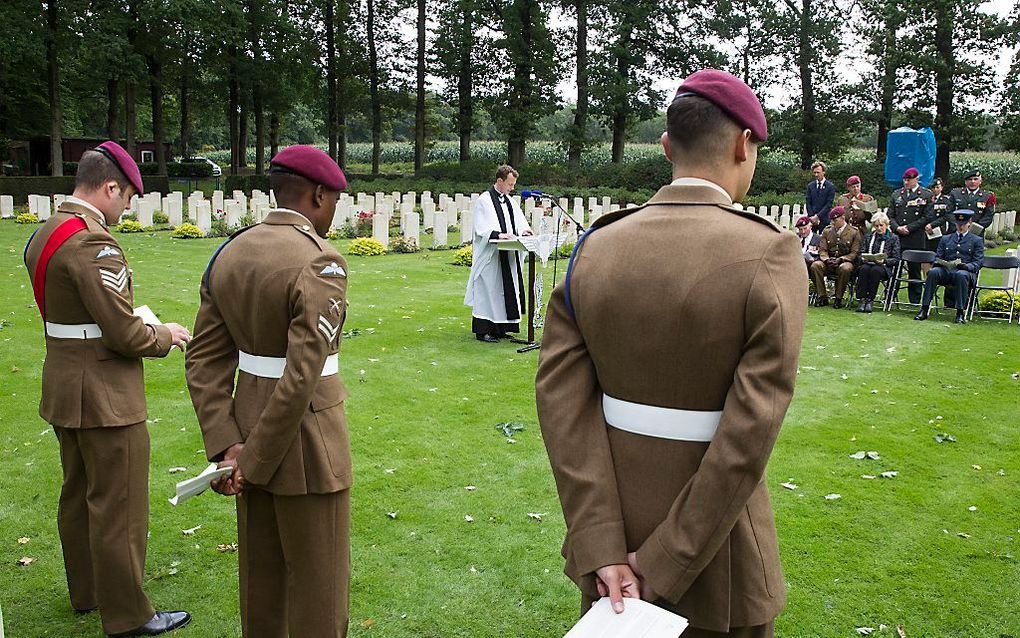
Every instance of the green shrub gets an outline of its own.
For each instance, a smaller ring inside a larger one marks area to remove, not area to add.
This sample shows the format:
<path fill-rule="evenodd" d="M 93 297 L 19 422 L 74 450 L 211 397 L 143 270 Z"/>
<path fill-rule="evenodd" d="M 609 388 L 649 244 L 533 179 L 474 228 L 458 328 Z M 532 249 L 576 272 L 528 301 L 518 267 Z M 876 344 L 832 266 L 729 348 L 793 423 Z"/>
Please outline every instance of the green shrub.
<path fill-rule="evenodd" d="M 335 228 L 330 228 L 326 235 L 326 239 L 334 241 L 339 240 L 344 238 L 342 235 L 340 230 Z"/>
<path fill-rule="evenodd" d="M 352 242 L 348 250 L 349 254 L 359 256 L 376 256 L 385 254 L 386 250 L 382 243 L 376 239 L 371 237 L 359 237 Z"/>
<path fill-rule="evenodd" d="M 473 252 L 473 248 L 471 245 L 467 245 L 455 251 L 451 264 L 457 266 L 465 266 L 470 267 L 472 264 Z"/>
<path fill-rule="evenodd" d="M 140 222 L 132 219 L 125 219 L 116 228 L 117 231 L 123 233 L 137 233 L 144 232 L 145 229 Z"/>
<path fill-rule="evenodd" d="M 137 214 L 133 213 L 123 213 L 121 217 L 121 221 L 137 221 Z"/>
<path fill-rule="evenodd" d="M 196 225 L 189 223 L 184 223 L 175 228 L 171 234 L 172 237 L 178 239 L 196 239 L 205 237 L 205 233 Z"/>
<path fill-rule="evenodd" d="M 34 224 L 39 222 L 38 217 L 34 214 L 29 212 L 25 212 L 18 215 L 15 219 L 16 223 L 21 224 Z"/>
<path fill-rule="evenodd" d="M 335 229 L 340 239 L 354 239 L 357 235 L 355 229 L 350 222 L 345 222 L 339 229 Z"/>
<path fill-rule="evenodd" d="M 1003 317 L 1010 311 L 1010 298 L 1008 293 L 1004 291 L 992 291 L 983 295 L 978 302 L 978 307 L 980 311 L 1001 312 Z M 1014 307 L 1013 312 L 1013 318 L 1020 316 L 1020 307 Z"/>
<path fill-rule="evenodd" d="M 256 223 L 255 217 L 249 213 L 242 216 L 239 220 L 239 227 L 245 227 L 255 225 Z"/>
<path fill-rule="evenodd" d="M 153 222 L 156 224 L 169 224 L 169 218 L 167 214 L 159 211 L 153 212 Z"/>
<path fill-rule="evenodd" d="M 221 215 L 214 215 L 210 225 L 210 230 L 206 237 L 227 237 L 235 230 L 229 226 L 226 222 L 225 216 Z"/>
<path fill-rule="evenodd" d="M 391 240 L 389 250 L 396 253 L 416 253 L 420 251 L 417 238 L 412 237 L 408 238 L 401 236 L 397 236 Z"/>
<path fill-rule="evenodd" d="M 996 248 L 999 245 L 997 241 L 993 239 L 985 239 L 985 249 L 988 250 Z"/>

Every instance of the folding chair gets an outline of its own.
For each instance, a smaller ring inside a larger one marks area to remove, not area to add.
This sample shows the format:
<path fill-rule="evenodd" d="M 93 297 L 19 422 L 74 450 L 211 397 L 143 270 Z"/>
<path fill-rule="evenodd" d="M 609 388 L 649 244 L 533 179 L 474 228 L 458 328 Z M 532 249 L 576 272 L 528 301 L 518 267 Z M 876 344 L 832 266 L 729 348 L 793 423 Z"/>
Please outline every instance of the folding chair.
<path fill-rule="evenodd" d="M 898 308 L 905 305 L 919 308 L 921 304 L 916 304 L 908 302 L 902 302 L 897 299 L 903 286 L 911 283 L 924 284 L 924 272 L 920 279 L 910 279 L 907 264 L 912 263 L 922 264 L 934 262 L 936 255 L 933 251 L 921 250 L 904 250 L 898 262 L 892 278 L 887 284 L 891 291 L 886 298 L 885 311 L 889 312 L 894 304 Z"/>
<path fill-rule="evenodd" d="M 968 319 L 972 321 L 975 314 L 985 318 L 999 320 L 1005 319 L 1007 323 L 1011 323 L 1014 310 L 1016 306 L 1017 296 L 1020 291 L 1020 272 L 1014 275 L 1012 285 L 981 285 L 981 274 L 988 270 L 1005 272 L 1007 277 L 1010 270 L 1020 268 L 1020 258 L 1003 256 L 987 256 L 984 260 L 984 264 L 978 275 L 977 282 L 972 288 Z M 978 310 L 978 293 L 983 290 L 1002 291 L 1008 295 L 1010 302 L 1009 312 L 986 310 Z"/>

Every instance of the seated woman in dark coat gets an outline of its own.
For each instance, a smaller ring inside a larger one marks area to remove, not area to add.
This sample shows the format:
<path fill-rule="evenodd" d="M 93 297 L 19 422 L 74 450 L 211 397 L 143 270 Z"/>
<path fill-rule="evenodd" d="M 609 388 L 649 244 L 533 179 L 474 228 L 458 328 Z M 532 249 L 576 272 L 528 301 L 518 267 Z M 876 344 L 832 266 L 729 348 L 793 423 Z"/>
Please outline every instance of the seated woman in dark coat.
<path fill-rule="evenodd" d="M 901 251 L 898 237 L 889 231 L 889 219 L 885 213 L 879 212 L 872 216 L 872 231 L 862 244 L 862 262 L 858 271 L 857 294 L 859 301 L 857 312 L 869 313 L 873 312 L 873 304 L 880 282 L 888 280 L 893 272 L 900 257 Z M 867 255 L 885 255 L 881 261 L 868 261 L 863 258 Z"/>

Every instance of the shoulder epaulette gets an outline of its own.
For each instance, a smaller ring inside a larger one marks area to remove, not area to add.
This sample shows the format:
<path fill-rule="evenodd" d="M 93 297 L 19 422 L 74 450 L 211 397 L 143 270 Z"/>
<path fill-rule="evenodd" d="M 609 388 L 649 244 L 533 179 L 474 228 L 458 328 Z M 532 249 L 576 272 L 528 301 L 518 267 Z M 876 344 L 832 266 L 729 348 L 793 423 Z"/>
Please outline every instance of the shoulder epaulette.
<path fill-rule="evenodd" d="M 232 241 L 243 233 L 256 226 L 252 225 L 241 228 L 233 233 L 219 246 L 210 259 L 203 275 L 202 281 L 202 285 L 208 288 L 209 284 L 208 281 L 212 266 L 224 248 Z"/>
<path fill-rule="evenodd" d="M 733 213 L 745 218 L 750 219 L 764 225 L 777 232 L 782 232 L 783 229 L 771 220 L 761 215 L 744 210 L 741 206 L 735 205 L 716 204 L 718 207 L 728 212 Z"/>
<path fill-rule="evenodd" d="M 325 240 L 318 236 L 312 227 L 305 225 L 299 226 L 294 224 L 294 228 L 313 241 L 317 248 L 324 250 L 323 244 Z"/>

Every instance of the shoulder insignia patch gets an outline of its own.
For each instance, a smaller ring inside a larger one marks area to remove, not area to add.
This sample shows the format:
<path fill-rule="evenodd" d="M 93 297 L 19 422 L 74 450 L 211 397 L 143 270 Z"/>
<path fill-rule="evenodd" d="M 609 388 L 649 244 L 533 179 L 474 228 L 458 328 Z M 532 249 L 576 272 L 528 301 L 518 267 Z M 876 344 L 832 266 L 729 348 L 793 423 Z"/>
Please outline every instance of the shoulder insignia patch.
<path fill-rule="evenodd" d="M 127 285 L 129 272 L 125 265 L 118 271 L 113 271 L 99 268 L 100 277 L 103 285 L 121 294 Z"/>
<path fill-rule="evenodd" d="M 346 273 L 344 269 L 337 264 L 336 262 L 332 262 L 329 266 L 327 266 L 320 272 L 320 276 L 331 276 L 346 277 Z"/>
<path fill-rule="evenodd" d="M 335 326 L 324 316 L 320 313 L 319 317 L 318 328 L 328 343 L 331 344 L 336 338 L 339 333 L 342 323 L 338 322 Z"/>
<path fill-rule="evenodd" d="M 96 255 L 96 259 L 101 259 L 106 257 L 115 256 L 119 256 L 121 253 L 112 246 L 106 246 Z"/>

